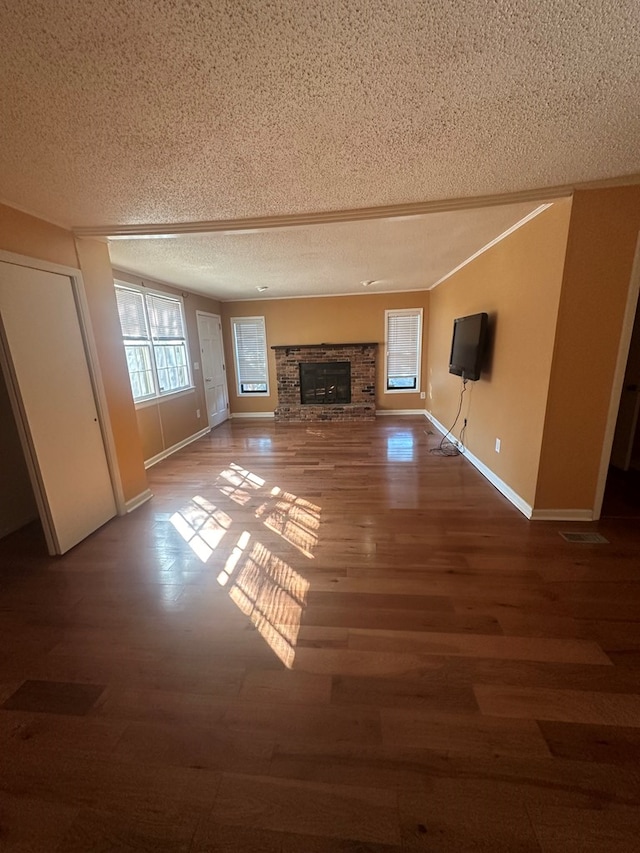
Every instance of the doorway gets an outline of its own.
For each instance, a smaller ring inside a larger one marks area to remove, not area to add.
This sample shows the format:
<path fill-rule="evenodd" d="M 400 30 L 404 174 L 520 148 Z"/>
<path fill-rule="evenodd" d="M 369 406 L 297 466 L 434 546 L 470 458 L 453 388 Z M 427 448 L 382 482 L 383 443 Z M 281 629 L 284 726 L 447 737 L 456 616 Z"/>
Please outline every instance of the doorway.
<path fill-rule="evenodd" d="M 205 393 L 205 401 L 209 426 L 213 428 L 229 418 L 228 390 L 227 385 L 221 321 L 218 315 L 197 311 L 197 317 L 199 340 L 202 362 L 202 371 Z"/>

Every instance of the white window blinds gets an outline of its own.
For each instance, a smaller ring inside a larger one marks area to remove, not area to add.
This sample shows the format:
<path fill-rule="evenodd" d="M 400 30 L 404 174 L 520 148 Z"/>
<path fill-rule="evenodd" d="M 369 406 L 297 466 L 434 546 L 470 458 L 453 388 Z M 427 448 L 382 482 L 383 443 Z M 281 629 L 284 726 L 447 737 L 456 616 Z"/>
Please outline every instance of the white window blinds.
<path fill-rule="evenodd" d="M 421 348 L 421 331 L 422 309 L 405 309 L 386 312 L 386 390 L 419 390 Z"/>
<path fill-rule="evenodd" d="M 143 295 L 139 292 L 132 290 L 116 287 L 116 296 L 122 332 L 124 338 L 140 340 L 145 340 L 149 338 L 145 315 Z"/>
<path fill-rule="evenodd" d="M 134 400 L 142 401 L 192 387 L 191 382 L 183 306 L 180 299 L 127 286 L 116 284 L 116 296 L 128 369 Z"/>
<path fill-rule="evenodd" d="M 152 337 L 157 340 L 173 340 L 185 338 L 181 307 L 181 303 L 177 300 L 153 294 L 147 294 L 146 299 L 151 327 Z"/>
<path fill-rule="evenodd" d="M 266 341 L 266 331 L 264 317 L 247 317 L 243 318 L 232 318 L 232 324 L 238 391 L 240 395 L 253 394 L 263 394 L 268 393 L 268 371 Z"/>

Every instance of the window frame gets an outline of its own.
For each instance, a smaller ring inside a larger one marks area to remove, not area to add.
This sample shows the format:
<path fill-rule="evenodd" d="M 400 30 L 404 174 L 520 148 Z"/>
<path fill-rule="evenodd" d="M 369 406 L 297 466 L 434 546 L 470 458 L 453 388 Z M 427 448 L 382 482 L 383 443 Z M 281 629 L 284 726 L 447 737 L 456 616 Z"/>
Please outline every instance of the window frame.
<path fill-rule="evenodd" d="M 232 344 L 237 395 L 241 398 L 251 397 L 262 398 L 270 397 L 269 367 L 267 337 L 266 328 L 266 319 L 264 315 L 254 315 L 250 316 L 230 317 Z M 258 321 L 262 325 L 264 344 L 264 361 L 265 367 L 264 382 L 266 386 L 266 391 L 243 391 L 240 373 L 240 361 L 238 355 L 238 341 L 236 333 L 236 324 L 241 323 L 245 323 L 248 321 Z"/>
<path fill-rule="evenodd" d="M 385 346 L 384 369 L 384 394 L 417 394 L 421 393 L 421 380 L 422 360 L 423 338 L 423 307 L 417 308 L 395 309 L 385 309 Z M 416 388 L 389 388 L 389 324 L 391 316 L 398 316 L 403 315 L 417 316 L 418 320 L 417 348 L 416 353 Z"/>
<path fill-rule="evenodd" d="M 114 284 L 117 305 L 117 290 L 126 290 L 141 294 L 147 337 L 143 339 L 135 339 L 126 337 L 120 328 L 123 345 L 126 352 L 126 346 L 143 346 L 150 354 L 150 368 L 153 385 L 153 392 L 136 398 L 127 359 L 127 369 L 134 401 L 135 407 L 143 407 L 156 401 L 195 390 L 191 361 L 191 352 L 189 342 L 184 299 L 179 295 L 122 281 L 115 279 Z M 182 336 L 172 339 L 184 346 L 187 384 L 177 388 L 164 391 L 160 389 L 159 370 L 166 369 L 159 366 L 156 351 L 156 346 L 167 346 L 167 343 L 153 337 L 149 306 L 147 302 L 147 296 L 157 297 L 178 303 L 182 327 Z"/>

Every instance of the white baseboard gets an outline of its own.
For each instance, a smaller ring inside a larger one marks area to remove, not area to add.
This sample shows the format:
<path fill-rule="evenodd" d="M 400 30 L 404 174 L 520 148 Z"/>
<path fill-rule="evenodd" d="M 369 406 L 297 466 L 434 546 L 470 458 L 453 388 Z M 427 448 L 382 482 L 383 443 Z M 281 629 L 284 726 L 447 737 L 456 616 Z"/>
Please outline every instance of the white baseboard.
<path fill-rule="evenodd" d="M 186 446 L 202 437 L 210 432 L 211 428 L 207 426 L 206 428 L 164 450 L 144 462 L 145 469 L 149 468 Z"/>
<path fill-rule="evenodd" d="M 541 521 L 557 521 L 580 522 L 590 522 L 594 520 L 594 515 L 593 510 L 589 509 L 534 509 L 530 520 Z"/>
<path fill-rule="evenodd" d="M 230 416 L 231 419 L 242 419 L 265 418 L 274 418 L 275 414 L 273 411 L 264 411 L 260 412 L 255 412 L 251 413 L 247 412 L 231 413 Z"/>
<path fill-rule="evenodd" d="M 378 416 L 410 415 L 422 416 L 426 413 L 424 409 L 403 409 L 393 410 L 387 409 L 381 410 L 377 409 L 375 413 L 377 417 Z"/>
<path fill-rule="evenodd" d="M 507 484 L 503 481 L 480 460 L 472 454 L 469 450 L 465 448 L 463 456 L 496 488 L 528 519 L 532 519 L 533 515 L 533 508 Z M 447 428 L 442 425 L 430 412 L 425 412 L 426 416 L 431 422 L 443 435 L 447 434 Z M 456 440 L 455 436 L 452 436 L 452 440 Z"/>
<path fill-rule="evenodd" d="M 125 502 L 125 511 L 127 514 L 133 511 L 153 497 L 152 493 L 148 488 L 141 493 L 133 498 Z"/>

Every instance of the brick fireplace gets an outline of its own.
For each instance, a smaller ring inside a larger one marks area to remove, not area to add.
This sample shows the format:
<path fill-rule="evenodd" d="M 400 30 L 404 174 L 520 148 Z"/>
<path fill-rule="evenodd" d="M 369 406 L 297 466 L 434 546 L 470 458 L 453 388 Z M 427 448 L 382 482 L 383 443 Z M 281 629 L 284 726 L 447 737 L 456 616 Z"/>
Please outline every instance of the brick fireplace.
<path fill-rule="evenodd" d="M 367 420 L 375 418 L 375 394 L 377 343 L 356 343 L 272 346 L 275 352 L 278 395 L 278 405 L 275 411 L 275 418 L 279 421 L 346 421 Z M 335 372 L 333 366 L 346 364 L 350 365 L 350 402 L 335 402 L 335 392 L 330 383 Z M 304 395 L 305 399 L 312 402 L 304 402 L 301 390 L 301 374 L 307 376 L 314 373 L 313 365 L 321 365 L 316 372 L 318 387 L 315 392 L 307 388 Z"/>

